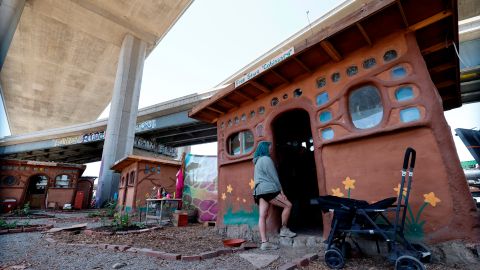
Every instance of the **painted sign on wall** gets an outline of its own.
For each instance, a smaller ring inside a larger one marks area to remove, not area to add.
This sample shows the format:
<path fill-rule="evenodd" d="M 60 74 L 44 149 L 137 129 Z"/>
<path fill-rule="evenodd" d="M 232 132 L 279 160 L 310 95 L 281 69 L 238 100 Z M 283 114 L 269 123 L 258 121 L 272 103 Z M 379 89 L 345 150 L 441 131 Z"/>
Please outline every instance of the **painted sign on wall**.
<path fill-rule="evenodd" d="M 235 81 L 235 87 L 237 87 L 251 79 L 261 73 L 286 59 L 294 54 L 294 48 L 292 47 L 287 50 L 287 51 L 283 52 L 270 60 L 259 67 L 247 73 L 247 74 Z"/>

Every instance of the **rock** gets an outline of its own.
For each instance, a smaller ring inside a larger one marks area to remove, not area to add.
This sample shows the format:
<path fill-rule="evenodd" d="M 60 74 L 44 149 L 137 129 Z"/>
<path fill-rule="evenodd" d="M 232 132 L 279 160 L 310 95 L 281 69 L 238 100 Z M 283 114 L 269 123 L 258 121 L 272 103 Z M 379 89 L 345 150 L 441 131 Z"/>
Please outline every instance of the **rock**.
<path fill-rule="evenodd" d="M 459 241 L 452 241 L 448 242 L 442 243 L 433 248 L 434 255 L 443 262 L 450 266 L 457 266 L 461 265 L 465 269 L 477 269 L 478 265 L 480 261 L 477 254 L 476 256 L 473 251 L 466 246 L 463 242 Z"/>
<path fill-rule="evenodd" d="M 280 237 L 279 241 L 280 243 L 280 245 L 285 246 L 291 246 L 293 245 L 293 241 L 295 241 L 291 238 L 287 237 Z"/>
<path fill-rule="evenodd" d="M 277 255 L 272 255 L 256 253 L 242 253 L 238 255 L 250 262 L 253 266 L 257 268 L 257 269 L 266 267 L 274 261 L 278 259 L 280 257 Z"/>
<path fill-rule="evenodd" d="M 128 264 L 121 262 L 123 263 L 116 263 L 111 267 L 114 269 L 119 269 L 127 265 Z"/>
<path fill-rule="evenodd" d="M 301 247 L 305 247 L 306 245 L 306 241 L 308 240 L 304 237 L 297 237 L 293 238 L 293 247 L 296 248 Z"/>
<path fill-rule="evenodd" d="M 311 236 L 307 238 L 306 242 L 306 246 L 309 247 L 319 247 L 322 243 L 322 239 L 319 237 Z"/>

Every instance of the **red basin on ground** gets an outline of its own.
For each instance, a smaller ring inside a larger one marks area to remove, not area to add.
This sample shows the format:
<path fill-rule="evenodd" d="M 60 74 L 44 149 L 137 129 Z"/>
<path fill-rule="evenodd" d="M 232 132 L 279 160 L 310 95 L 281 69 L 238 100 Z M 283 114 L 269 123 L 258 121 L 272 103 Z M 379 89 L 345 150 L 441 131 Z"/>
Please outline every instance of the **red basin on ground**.
<path fill-rule="evenodd" d="M 239 246 L 247 240 L 244 239 L 227 239 L 223 240 L 223 242 L 224 246 L 229 247 L 237 247 Z"/>

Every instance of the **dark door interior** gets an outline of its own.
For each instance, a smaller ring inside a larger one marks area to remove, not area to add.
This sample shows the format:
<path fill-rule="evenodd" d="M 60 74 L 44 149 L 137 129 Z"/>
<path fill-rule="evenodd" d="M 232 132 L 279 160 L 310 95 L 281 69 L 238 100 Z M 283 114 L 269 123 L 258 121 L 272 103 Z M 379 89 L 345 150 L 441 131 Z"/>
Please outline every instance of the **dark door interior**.
<path fill-rule="evenodd" d="M 322 229 L 322 216 L 320 211 L 310 206 L 309 200 L 319 196 L 315 161 L 314 156 L 314 149 L 309 116 L 307 112 L 303 110 L 292 110 L 284 113 L 277 117 L 272 124 L 275 149 L 275 156 L 278 168 L 278 173 L 284 192 L 293 205 L 291 215 L 289 221 L 289 226 L 298 232 L 320 232 Z"/>
<path fill-rule="evenodd" d="M 46 176 L 42 175 L 35 175 L 30 177 L 27 192 L 26 201 L 30 203 L 30 207 L 33 208 L 44 208 L 46 191 L 47 186 L 48 182 L 48 178 Z"/>

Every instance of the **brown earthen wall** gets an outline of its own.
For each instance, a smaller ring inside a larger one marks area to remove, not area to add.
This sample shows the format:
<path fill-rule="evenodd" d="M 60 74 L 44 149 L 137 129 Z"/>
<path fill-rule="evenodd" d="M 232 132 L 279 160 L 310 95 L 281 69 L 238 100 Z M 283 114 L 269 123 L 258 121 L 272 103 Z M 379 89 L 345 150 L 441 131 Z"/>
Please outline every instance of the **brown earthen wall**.
<path fill-rule="evenodd" d="M 48 196 L 47 201 L 50 202 L 55 202 L 61 207 L 63 207 L 63 205 L 68 203 L 73 205 L 75 193 L 76 189 L 70 188 L 51 188 L 51 186 L 48 190 Z"/>
<path fill-rule="evenodd" d="M 394 189 L 400 181 L 400 174 L 405 148 L 412 145 L 418 153 L 410 206 L 415 214 L 423 207 L 420 220 L 425 222 L 426 239 L 435 242 L 457 239 L 480 238 L 478 230 L 478 216 L 464 177 L 449 128 L 444 117 L 440 96 L 431 80 L 413 34 L 400 31 L 378 42 L 372 47 L 360 49 L 337 63 L 333 63 L 279 89 L 226 114 L 218 119 L 219 209 L 218 225 L 223 225 L 223 218 L 228 208 L 247 210 L 254 207 L 252 199 L 245 202 L 236 199 L 248 193 L 243 187 L 253 175 L 252 152 L 237 156 L 227 154 L 227 140 L 231 135 L 243 130 L 252 130 L 256 144 L 262 140 L 273 141 L 271 125 L 277 116 L 292 109 L 302 109 L 308 112 L 314 144 L 318 184 L 320 195 L 332 194 L 334 189 L 339 188 L 346 197 L 347 193 L 342 182 L 347 176 L 356 180 L 354 189 L 350 190 L 352 197 L 372 201 L 397 195 Z M 367 84 L 376 87 L 380 93 L 383 109 L 383 119 L 376 127 L 361 130 L 354 127 L 348 109 L 348 99 L 351 91 Z M 400 121 L 399 110 L 415 107 L 420 111 L 420 120 L 405 123 Z M 414 96 L 411 100 L 396 101 L 395 90 L 404 85 L 412 86 Z M 391 77 L 392 68 L 403 66 L 408 74 L 398 80 Z M 328 102 L 320 106 L 316 105 L 316 96 L 323 92 L 328 92 Z M 328 110 L 332 113 L 332 119 L 326 123 L 319 122 L 320 113 Z M 334 132 L 334 139 L 322 140 L 322 129 L 331 128 Z M 393 60 L 384 62 L 383 55 L 390 50 L 395 50 L 398 56 Z M 363 61 L 369 58 L 375 58 L 377 64 L 371 68 L 363 68 Z M 358 66 L 358 73 L 352 76 L 346 75 L 346 69 L 351 66 Z M 271 217 L 269 222 L 277 225 L 268 227 L 273 231 L 278 228 L 278 217 Z M 316 87 L 319 78 L 325 78 L 327 83 L 323 88 Z M 339 71 L 341 79 L 337 82 L 332 82 L 331 75 Z M 330 220 L 327 216 L 324 220 L 324 232 L 328 232 Z M 301 97 L 293 97 L 294 89 L 302 89 Z M 247 114 L 246 119 L 235 123 L 234 118 Z M 275 97 L 279 99 L 279 104 L 273 107 L 270 102 Z M 259 108 L 264 106 L 265 112 L 261 114 Z M 250 117 L 252 110 L 256 116 Z M 234 189 L 229 193 L 229 185 Z"/>
<path fill-rule="evenodd" d="M 48 179 L 48 183 L 46 191 L 48 195 L 48 201 L 52 201 L 57 200 L 68 203 L 73 202 L 73 196 L 70 188 L 62 189 L 61 190 L 54 188 L 56 176 L 64 174 L 69 175 L 71 182 L 71 188 L 75 188 L 81 172 L 83 172 L 84 168 L 56 165 L 42 165 L 42 163 L 34 164 L 28 161 L 12 160 L 2 160 L 0 163 L 0 201 L 6 198 L 16 198 L 18 205 L 23 205 L 25 202 L 30 177 L 37 175 L 45 175 Z M 3 181 L 6 176 L 14 176 L 16 180 L 15 184 L 11 186 L 4 185 Z M 42 208 L 44 205 L 42 202 Z M 50 195 L 50 190 L 52 191 Z"/>

